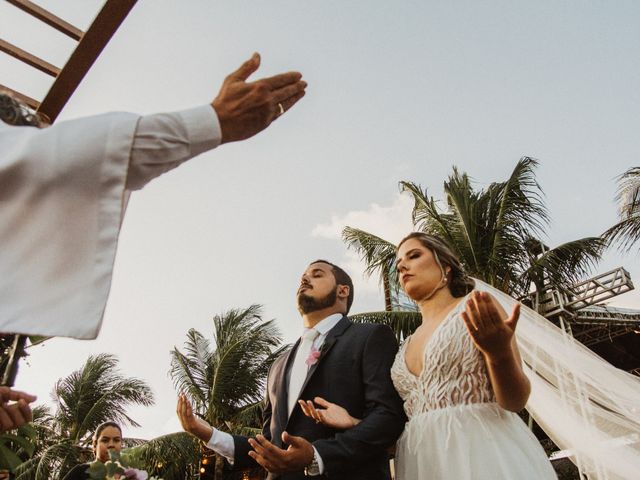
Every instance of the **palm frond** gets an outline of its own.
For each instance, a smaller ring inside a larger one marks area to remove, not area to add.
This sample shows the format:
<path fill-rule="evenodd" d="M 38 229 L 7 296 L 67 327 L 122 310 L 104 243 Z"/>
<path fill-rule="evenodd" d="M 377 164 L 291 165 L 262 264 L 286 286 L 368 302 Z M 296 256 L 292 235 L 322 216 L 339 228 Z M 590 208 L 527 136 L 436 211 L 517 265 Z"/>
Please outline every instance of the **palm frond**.
<path fill-rule="evenodd" d="M 179 393 L 185 393 L 191 398 L 194 403 L 194 408 L 197 410 L 205 409 L 208 402 L 206 393 L 209 389 L 212 382 L 212 375 L 210 367 L 212 356 L 207 343 L 202 342 L 204 338 L 201 333 L 194 329 L 190 329 L 187 333 L 187 339 L 184 345 L 186 354 L 181 353 L 176 347 L 171 353 L 170 369 L 169 374 L 173 382 L 174 386 Z"/>
<path fill-rule="evenodd" d="M 457 222 L 456 215 L 441 211 L 436 200 L 432 197 L 427 197 L 427 191 L 422 189 L 419 185 L 411 182 L 401 181 L 399 184 L 401 192 L 408 192 L 412 194 L 414 201 L 414 206 L 412 216 L 412 220 L 417 230 L 433 235 L 437 236 L 443 240 L 449 245 L 467 267 L 472 269 L 477 263 L 471 252 L 466 252 L 463 247 L 464 241 L 461 241 L 461 232 Z"/>
<path fill-rule="evenodd" d="M 483 223 L 482 219 L 481 196 L 473 190 L 470 179 L 466 173 L 460 174 L 454 166 L 453 173 L 444 184 L 444 188 L 450 215 L 449 220 L 446 224 L 448 231 L 448 242 L 457 252 L 459 256 L 466 263 L 469 270 L 475 272 L 481 271 L 483 266 L 482 258 L 483 256 L 479 250 L 483 246 L 482 237 L 485 230 L 480 228 Z M 451 221 L 454 217 L 456 221 Z"/>
<path fill-rule="evenodd" d="M 530 260 L 530 267 L 523 273 L 522 278 L 540 288 L 543 284 L 550 283 L 556 285 L 570 285 L 583 279 L 599 261 L 606 246 L 606 241 L 599 237 L 588 237 L 571 241 L 544 252 L 536 258 Z"/>
<path fill-rule="evenodd" d="M 262 418 L 264 403 L 264 401 L 259 401 L 252 404 L 246 405 L 238 411 L 234 417 L 232 422 L 226 422 L 229 428 L 229 432 L 238 435 L 251 435 L 253 432 L 262 433 Z"/>
<path fill-rule="evenodd" d="M 202 334 L 193 330 L 189 332 L 184 354 L 176 348 L 172 353 L 170 376 L 178 390 L 184 392 L 194 400 L 194 407 L 197 413 L 215 427 L 226 429 L 225 425 L 235 422 L 236 415 L 249 405 L 253 405 L 262 399 L 265 379 L 269 369 L 277 354 L 281 353 L 281 335 L 274 321 L 263 321 L 260 305 L 252 305 L 244 309 L 233 309 L 213 317 L 213 341 L 205 345 Z"/>
<path fill-rule="evenodd" d="M 382 311 L 378 312 L 370 312 L 357 314 L 349 316 L 349 319 L 357 323 L 372 323 L 386 325 L 392 329 L 399 343 L 412 334 L 415 329 L 421 324 L 422 320 L 420 312 L 410 311 Z"/>
<path fill-rule="evenodd" d="M 281 342 L 280 334 L 273 320 L 263 322 L 260 315 L 260 306 L 254 305 L 244 310 L 233 310 L 214 319 L 217 348 L 214 356 L 215 372 L 211 393 L 210 404 L 228 408 L 225 418 L 238 407 L 260 400 L 262 396 L 262 380 L 266 375 L 270 366 L 266 362 L 272 352 Z M 220 339 L 220 332 L 224 333 L 224 343 Z"/>
<path fill-rule="evenodd" d="M 179 479 L 184 479 L 189 465 L 198 463 L 200 449 L 198 439 L 185 432 L 177 432 L 155 438 L 135 447 L 123 450 L 123 454 L 128 456 L 136 467 L 144 470 L 151 475 L 159 476 L 166 480 Z"/>
<path fill-rule="evenodd" d="M 73 442 L 80 443 L 88 437 L 98 425 L 109 419 L 125 425 L 137 426 L 136 422 L 125 413 L 129 405 L 135 404 L 148 406 L 154 403 L 151 388 L 142 380 L 124 377 L 118 369 L 118 360 L 114 355 L 100 354 L 88 358 L 82 368 L 59 380 L 54 386 L 53 399 L 57 406 L 55 421 L 60 429 L 60 435 L 70 438 Z"/>
<path fill-rule="evenodd" d="M 616 197 L 619 207 L 619 221 L 609 229 L 603 233 L 602 237 L 611 243 L 616 244 L 621 252 L 628 252 L 640 239 L 640 167 L 633 167 L 621 175 L 618 180 L 619 185 Z"/>
<path fill-rule="evenodd" d="M 374 235 L 359 229 L 347 226 L 342 230 L 342 238 L 348 247 L 360 254 L 362 259 L 366 263 L 365 274 L 368 276 L 379 273 L 381 285 L 383 281 L 383 274 L 388 275 L 395 270 L 395 263 L 396 247 L 393 243 Z M 392 285 L 396 283 L 393 278 L 391 280 Z"/>

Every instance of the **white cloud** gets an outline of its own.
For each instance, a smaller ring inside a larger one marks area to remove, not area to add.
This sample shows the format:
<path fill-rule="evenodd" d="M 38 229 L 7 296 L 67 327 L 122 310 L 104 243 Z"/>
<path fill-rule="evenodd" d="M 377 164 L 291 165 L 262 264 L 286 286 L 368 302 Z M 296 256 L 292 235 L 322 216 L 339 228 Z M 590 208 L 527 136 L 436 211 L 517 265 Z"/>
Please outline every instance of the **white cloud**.
<path fill-rule="evenodd" d="M 340 239 L 342 230 L 347 226 L 361 229 L 392 242 L 397 242 L 407 234 L 412 231 L 411 214 L 413 202 L 409 195 L 405 195 L 398 193 L 390 206 L 381 206 L 376 203 L 371 204 L 367 210 L 355 210 L 339 215 L 332 215 L 331 222 L 316 225 L 312 232 L 313 237 L 332 238 Z"/>
<path fill-rule="evenodd" d="M 312 236 L 336 240 L 342 242 L 341 235 L 343 229 L 348 226 L 366 231 L 389 241 L 396 243 L 413 230 L 411 219 L 411 213 L 413 205 L 413 201 L 410 196 L 397 193 L 390 206 L 382 206 L 373 202 L 368 209 L 349 211 L 343 214 L 334 214 L 329 222 L 316 225 L 312 231 Z M 364 294 L 379 295 L 382 299 L 382 292 L 377 278 L 367 278 L 363 276 L 365 265 L 360 259 L 358 254 L 351 250 L 347 250 L 340 264 L 353 275 L 355 287 L 359 297 Z"/>

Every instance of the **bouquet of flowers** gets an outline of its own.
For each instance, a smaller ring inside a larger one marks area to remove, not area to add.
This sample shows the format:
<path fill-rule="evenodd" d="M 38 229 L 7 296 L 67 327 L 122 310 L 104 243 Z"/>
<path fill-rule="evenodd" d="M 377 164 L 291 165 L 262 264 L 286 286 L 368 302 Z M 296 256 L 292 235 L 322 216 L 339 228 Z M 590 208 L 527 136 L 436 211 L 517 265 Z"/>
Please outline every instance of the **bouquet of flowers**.
<path fill-rule="evenodd" d="M 146 471 L 140 470 L 130 467 L 129 461 L 125 453 L 122 455 L 118 452 L 110 452 L 110 459 L 105 463 L 98 461 L 91 463 L 87 472 L 90 478 L 94 480 L 156 480 L 163 480 L 156 477 L 149 477 Z"/>

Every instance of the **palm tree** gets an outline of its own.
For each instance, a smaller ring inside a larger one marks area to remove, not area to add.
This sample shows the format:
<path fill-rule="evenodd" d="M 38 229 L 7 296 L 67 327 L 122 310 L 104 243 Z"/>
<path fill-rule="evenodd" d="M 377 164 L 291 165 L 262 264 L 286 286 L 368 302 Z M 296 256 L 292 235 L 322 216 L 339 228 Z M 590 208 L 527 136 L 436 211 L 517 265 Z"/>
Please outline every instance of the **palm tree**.
<path fill-rule="evenodd" d="M 150 475 L 156 476 L 165 480 L 183 480 L 187 478 L 193 478 L 197 471 L 197 466 L 200 459 L 199 452 L 199 440 L 184 431 L 161 436 L 148 441 L 141 440 L 133 441 L 129 439 L 128 444 L 135 443 L 133 447 L 127 449 L 126 453 L 133 464 L 145 470 Z"/>
<path fill-rule="evenodd" d="M 272 363 L 285 347 L 280 347 L 281 336 L 273 320 L 263 322 L 260 305 L 253 305 L 245 309 L 234 309 L 213 318 L 213 346 L 201 333 L 194 329 L 188 331 L 183 353 L 176 348 L 172 352 L 170 375 L 177 390 L 190 398 L 196 413 L 215 428 L 234 433 L 252 434 L 259 433 L 260 408 L 266 376 Z M 216 478 L 221 478 L 222 458 L 216 455 Z"/>
<path fill-rule="evenodd" d="M 486 189 L 475 189 L 468 175 L 460 172 L 454 167 L 452 175 L 444 182 L 445 204 L 446 208 L 442 209 L 437 201 L 418 185 L 407 181 L 400 182 L 401 191 L 410 193 L 415 201 L 411 219 L 416 230 L 436 235 L 444 239 L 460 259 L 469 275 L 476 277 L 516 297 L 527 295 L 533 285 L 540 289 L 548 282 L 561 283 L 573 283 L 588 272 L 601 255 L 606 243 L 598 237 L 589 237 L 569 242 L 550 250 L 536 239 L 541 237 L 549 222 L 549 216 L 542 200 L 542 192 L 533 174 L 538 161 L 524 156 L 517 163 L 507 181 L 491 183 Z M 389 294 L 386 310 L 407 310 L 407 300 L 400 291 L 395 268 L 395 245 L 372 234 L 348 226 L 343 232 L 343 238 L 349 247 L 360 253 L 366 264 L 366 274 L 378 273 Z M 396 332 L 402 337 L 417 325 L 419 315 L 405 315 L 401 318 L 387 313 L 382 321 L 395 326 Z M 366 314 L 370 321 L 373 314 Z"/>
<path fill-rule="evenodd" d="M 627 251 L 631 249 L 634 244 L 640 240 L 640 167 L 633 167 L 628 170 L 619 177 L 618 181 L 619 185 L 616 200 L 619 204 L 619 215 L 620 221 L 613 226 L 604 233 L 603 237 L 609 241 L 617 243 L 622 251 Z"/>
<path fill-rule="evenodd" d="M 55 384 L 52 396 L 56 406 L 54 414 L 44 414 L 38 419 L 34 419 L 34 424 L 44 438 L 33 457 L 18 468 L 18 479 L 29 479 L 40 480 L 62 477 L 74 465 L 87 460 L 90 453 L 91 438 L 94 431 L 101 423 L 111 420 L 123 425 L 140 426 L 126 412 L 127 407 L 134 405 L 151 406 L 154 401 L 150 387 L 142 380 L 123 376 L 118 369 L 118 361 L 115 356 L 108 354 L 101 354 L 94 356 L 90 356 L 80 369 L 61 379 Z"/>

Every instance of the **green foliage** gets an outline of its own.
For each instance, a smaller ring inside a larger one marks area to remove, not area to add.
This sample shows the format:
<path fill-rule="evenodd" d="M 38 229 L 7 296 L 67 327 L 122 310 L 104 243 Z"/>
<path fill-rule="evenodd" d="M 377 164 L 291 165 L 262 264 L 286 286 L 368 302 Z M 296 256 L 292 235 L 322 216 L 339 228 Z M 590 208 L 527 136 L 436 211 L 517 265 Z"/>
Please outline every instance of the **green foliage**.
<path fill-rule="evenodd" d="M 188 331 L 183 353 L 175 347 L 172 353 L 170 375 L 179 393 L 185 393 L 192 401 L 195 413 L 217 429 L 238 434 L 255 434 L 260 432 L 261 404 L 266 376 L 274 360 L 282 353 L 281 336 L 273 320 L 263 322 L 260 305 L 253 305 L 246 309 L 234 309 L 213 318 L 213 345 L 201 333 L 193 329 Z M 222 478 L 223 459 L 215 454 L 215 478 Z"/>
<path fill-rule="evenodd" d="M 35 442 L 37 435 L 36 430 L 32 424 L 27 424 L 20 427 L 14 432 L 6 432 L 0 434 L 0 467 L 12 470 L 32 456 L 35 449 Z"/>
<path fill-rule="evenodd" d="M 196 438 L 185 432 L 177 432 L 155 438 L 138 446 L 125 450 L 123 454 L 128 456 L 131 465 L 136 465 L 145 470 L 151 475 L 161 476 L 164 480 L 183 480 L 186 472 L 191 465 L 197 465 L 199 460 L 200 445 Z"/>
<path fill-rule="evenodd" d="M 263 322 L 259 305 L 253 305 L 246 309 L 234 309 L 220 315 L 216 315 L 213 320 L 213 345 L 199 332 L 193 329 L 188 331 L 183 353 L 176 348 L 172 352 L 170 375 L 177 390 L 188 395 L 192 400 L 196 412 L 213 426 L 230 432 L 245 425 L 247 407 L 254 406 L 262 400 L 265 378 L 272 363 L 283 350 L 277 347 L 281 344 L 281 336 L 273 320 Z"/>
<path fill-rule="evenodd" d="M 130 405 L 153 405 L 153 397 L 150 387 L 144 382 L 138 379 L 124 376 L 118 369 L 118 360 L 114 355 L 102 354 L 96 356 L 90 356 L 81 368 L 56 382 L 52 396 L 56 406 L 54 414 L 49 413 L 47 409 L 39 408 L 32 424 L 35 430 L 37 441 L 33 457 L 16 468 L 17 480 L 42 480 L 63 477 L 66 472 L 75 465 L 89 460 L 91 455 L 91 438 L 96 427 L 106 421 L 114 421 L 124 425 L 139 425 L 125 413 Z"/>
<path fill-rule="evenodd" d="M 518 281 L 522 272 L 528 267 L 525 240 L 539 237 L 548 221 L 548 215 L 541 198 L 541 190 L 535 179 L 534 169 L 538 162 L 525 156 L 517 164 L 507 181 L 491 183 L 486 189 L 475 190 L 468 175 L 454 168 L 453 173 L 444 184 L 446 209 L 441 211 L 435 199 L 427 196 L 427 192 L 411 182 L 401 182 L 401 190 L 411 193 L 414 199 L 413 222 L 417 229 L 443 238 L 458 256 L 469 274 L 509 293 L 525 294 L 522 283 Z"/>
<path fill-rule="evenodd" d="M 527 296 L 533 286 L 540 287 L 550 282 L 558 284 L 572 284 L 585 276 L 600 258 L 606 244 L 600 237 L 589 237 L 572 241 L 550 249 L 539 241 L 549 224 L 549 216 L 542 198 L 542 191 L 535 178 L 536 159 L 522 157 L 506 181 L 492 183 L 485 188 L 476 189 L 469 176 L 455 168 L 443 185 L 445 197 L 444 206 L 418 184 L 407 181 L 400 182 L 401 191 L 409 193 L 414 201 L 412 220 L 415 230 L 435 235 L 445 240 L 460 260 L 469 275 L 478 278 L 515 297 Z M 391 311 L 365 314 L 366 318 L 390 325 L 402 339 L 416 327 L 416 314 L 396 315 L 397 310 L 415 311 L 415 307 L 401 292 L 395 267 L 395 245 L 371 233 L 347 226 L 342 233 L 347 246 L 360 254 L 366 265 L 366 274 L 378 274 L 382 283 L 389 292 Z"/>
<path fill-rule="evenodd" d="M 349 316 L 350 320 L 359 323 L 373 323 L 387 325 L 392 329 L 399 342 L 401 342 L 410 335 L 421 324 L 422 320 L 420 312 L 416 311 L 399 311 L 387 311 L 362 313 Z"/>
<path fill-rule="evenodd" d="M 140 426 L 126 414 L 126 408 L 132 404 L 148 406 L 153 404 L 153 395 L 149 386 L 143 380 L 123 377 L 117 368 L 118 361 L 115 356 L 108 354 L 100 354 L 96 356 L 90 356 L 83 367 L 57 382 L 54 387 L 53 397 L 57 405 L 56 422 L 62 433 L 76 442 L 86 440 L 100 424 L 107 420 L 125 425 Z"/>

